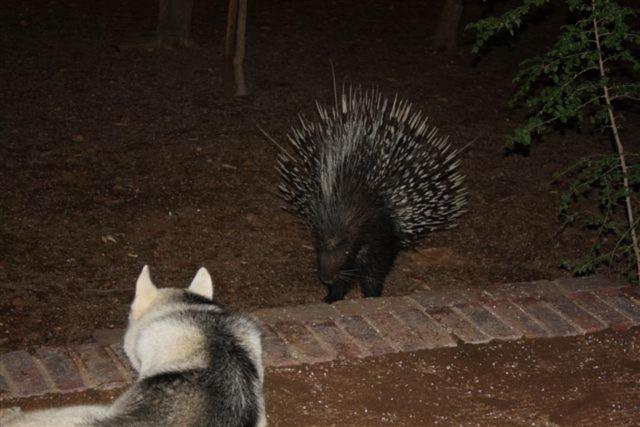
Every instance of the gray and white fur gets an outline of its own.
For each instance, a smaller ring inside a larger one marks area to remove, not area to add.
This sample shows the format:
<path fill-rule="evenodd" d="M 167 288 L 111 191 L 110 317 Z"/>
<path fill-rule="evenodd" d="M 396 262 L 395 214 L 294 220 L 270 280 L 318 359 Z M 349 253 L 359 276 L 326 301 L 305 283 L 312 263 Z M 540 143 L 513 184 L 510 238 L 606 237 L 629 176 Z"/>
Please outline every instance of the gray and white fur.
<path fill-rule="evenodd" d="M 22 413 L 7 420 L 1 420 L 3 426 L 184 426 L 266 426 L 266 420 L 263 392 L 263 371 L 261 337 L 256 324 L 247 317 L 229 312 L 213 300 L 213 285 L 207 269 L 201 268 L 187 289 L 157 288 L 151 280 L 148 269 L 145 265 L 136 285 L 136 293 L 129 315 L 129 324 L 125 337 L 125 351 L 138 375 L 136 382 L 111 405 L 78 406 Z"/>
<path fill-rule="evenodd" d="M 317 103 L 317 117 L 311 121 L 300 115 L 299 124 L 293 127 L 289 136 L 289 148 L 281 147 L 277 167 L 282 179 L 280 187 L 286 201 L 310 226 L 315 240 L 320 280 L 330 288 L 324 302 L 342 299 L 354 279 L 360 281 L 364 296 L 379 296 L 382 292 L 383 283 L 399 251 L 410 247 L 427 232 L 448 226 L 464 211 L 466 190 L 459 170 L 459 152 L 429 122 L 427 117 L 405 100 L 384 98 L 378 90 L 366 91 L 351 88 L 343 93 L 331 110 Z"/>

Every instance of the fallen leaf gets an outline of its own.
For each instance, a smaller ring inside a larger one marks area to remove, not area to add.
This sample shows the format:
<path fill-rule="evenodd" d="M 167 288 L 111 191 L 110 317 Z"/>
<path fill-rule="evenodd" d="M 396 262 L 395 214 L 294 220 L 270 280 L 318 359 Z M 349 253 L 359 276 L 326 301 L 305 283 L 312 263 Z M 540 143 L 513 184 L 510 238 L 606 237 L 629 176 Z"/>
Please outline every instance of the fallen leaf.
<path fill-rule="evenodd" d="M 117 243 L 117 240 L 111 235 L 105 235 L 100 237 L 103 243 L 111 242 L 113 243 Z"/>

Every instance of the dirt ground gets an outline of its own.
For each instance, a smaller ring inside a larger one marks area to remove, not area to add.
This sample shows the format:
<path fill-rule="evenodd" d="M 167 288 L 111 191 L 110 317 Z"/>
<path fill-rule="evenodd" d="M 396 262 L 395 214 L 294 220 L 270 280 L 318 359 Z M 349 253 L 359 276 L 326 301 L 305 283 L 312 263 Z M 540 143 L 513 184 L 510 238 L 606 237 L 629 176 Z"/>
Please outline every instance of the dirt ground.
<path fill-rule="evenodd" d="M 640 415 L 640 335 L 637 329 L 624 332 L 613 331 L 581 337 L 488 344 L 393 355 L 361 361 L 354 360 L 289 369 L 269 369 L 266 375 L 266 395 L 269 426 L 373 426 L 386 425 L 409 426 L 432 425 L 577 425 L 627 426 L 636 425 Z M 47 407 L 72 403 L 107 402 L 119 393 L 109 392 L 30 400 L 23 408 Z"/>
<path fill-rule="evenodd" d="M 520 59 L 539 51 L 550 39 L 555 20 L 526 32 L 515 49 L 499 48 L 480 61 L 465 47 L 450 55 L 429 48 L 441 2 L 331 1 L 292 0 L 251 2 L 247 73 L 252 94 L 244 99 L 225 99 L 221 80 L 225 1 L 196 1 L 193 30 L 197 47 L 191 50 L 147 48 L 155 27 L 158 0 L 88 2 L 77 0 L 4 0 L 0 17 L 1 68 L 0 83 L 0 351 L 39 345 L 86 341 L 94 329 L 123 326 L 135 279 L 146 262 L 159 285 L 185 285 L 201 264 L 213 272 L 219 300 L 241 310 L 321 301 L 324 291 L 315 274 L 314 255 L 308 231 L 296 217 L 280 209 L 275 164 L 276 149 L 257 131 L 260 126 L 281 142 L 300 111 L 312 115 L 314 100 L 332 102 L 331 62 L 339 81 L 379 87 L 383 92 L 411 98 L 459 146 L 475 141 L 465 155 L 462 170 L 469 184 L 469 210 L 455 229 L 427 236 L 416 252 L 403 256 L 386 284 L 385 295 L 403 295 L 420 288 L 521 281 L 559 277 L 561 260 L 575 258 L 588 248 L 589 238 L 572 229 L 561 231 L 557 216 L 560 186 L 551 183 L 553 174 L 585 156 L 608 150 L 608 142 L 575 133 L 552 136 L 527 156 L 505 155 L 503 141 L 515 120 L 504 107 L 512 90 L 510 79 Z M 480 17 L 482 10 L 472 4 L 465 11 L 464 22 Z"/>
<path fill-rule="evenodd" d="M 636 425 L 640 415 L 640 336 L 637 330 L 624 333 L 607 333 L 578 338 L 526 341 L 476 346 L 468 345 L 457 348 L 373 358 L 361 363 L 351 361 L 334 365 L 323 365 L 270 373 L 267 394 L 270 421 L 275 425 L 355 426 L 398 425 L 413 426 L 428 425 Z"/>

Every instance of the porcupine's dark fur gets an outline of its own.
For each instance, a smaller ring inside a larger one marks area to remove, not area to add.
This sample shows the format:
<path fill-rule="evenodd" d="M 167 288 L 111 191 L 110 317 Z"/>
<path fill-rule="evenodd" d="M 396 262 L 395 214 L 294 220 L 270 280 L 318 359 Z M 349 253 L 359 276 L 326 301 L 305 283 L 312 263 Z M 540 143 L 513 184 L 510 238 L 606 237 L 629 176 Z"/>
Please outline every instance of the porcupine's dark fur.
<path fill-rule="evenodd" d="M 318 116 L 314 122 L 302 117 L 289 136 L 291 150 L 282 148 L 277 167 L 283 179 L 280 188 L 290 206 L 296 210 L 311 228 L 315 241 L 320 280 L 327 285 L 329 291 L 324 301 L 329 303 L 342 299 L 354 280 L 360 281 L 364 297 L 381 296 L 384 282 L 400 250 L 407 248 L 427 232 L 443 227 L 462 213 L 466 201 L 462 177 L 457 171 L 459 163 L 458 152 L 449 144 L 448 139 L 437 134 L 437 129 L 427 123 L 427 117 L 402 99 L 387 100 L 376 90 L 365 92 L 358 89 L 348 89 L 330 111 L 317 104 Z"/>

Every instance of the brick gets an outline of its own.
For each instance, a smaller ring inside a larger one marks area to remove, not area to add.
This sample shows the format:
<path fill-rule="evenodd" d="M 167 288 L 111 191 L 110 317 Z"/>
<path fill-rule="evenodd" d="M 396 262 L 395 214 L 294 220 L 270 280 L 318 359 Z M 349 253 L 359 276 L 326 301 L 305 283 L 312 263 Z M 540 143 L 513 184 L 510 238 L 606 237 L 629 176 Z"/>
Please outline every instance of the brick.
<path fill-rule="evenodd" d="M 622 287 L 618 288 L 606 288 L 590 291 L 590 293 L 594 294 L 600 297 L 607 296 L 626 296 L 630 295 L 629 287 Z"/>
<path fill-rule="evenodd" d="M 134 368 L 131 364 L 124 350 L 122 343 L 115 343 L 108 346 L 107 349 L 120 365 L 122 367 L 128 382 L 136 379 L 138 374 Z"/>
<path fill-rule="evenodd" d="M 302 363 L 299 359 L 299 357 L 287 343 L 278 336 L 275 333 L 271 327 L 262 323 L 260 327 L 262 334 L 263 358 L 266 366 L 282 367 L 298 365 Z"/>
<path fill-rule="evenodd" d="M 528 282 L 527 292 L 531 298 L 540 299 L 547 297 L 561 296 L 563 292 L 562 288 L 554 281 L 546 281 L 542 281 Z"/>
<path fill-rule="evenodd" d="M 120 386 L 127 381 L 114 361 L 101 345 L 92 343 L 88 344 L 74 346 L 73 349 L 89 376 L 86 381 L 90 381 L 91 385 L 95 388 L 102 389 L 107 389 Z"/>
<path fill-rule="evenodd" d="M 549 306 L 546 302 L 537 300 L 526 300 L 517 302 L 525 312 L 540 322 L 551 332 L 551 336 L 572 336 L 580 333 L 558 313 Z"/>
<path fill-rule="evenodd" d="M 553 300 L 548 301 L 548 304 L 558 311 L 574 325 L 581 329 L 585 333 L 590 333 L 602 330 L 606 328 L 606 325 L 579 306 L 567 297 L 562 296 L 553 298 Z"/>
<path fill-rule="evenodd" d="M 604 297 L 600 296 L 605 302 L 630 319 L 636 325 L 640 324 L 640 305 L 636 304 L 631 298 L 627 298 L 622 296 L 614 296 Z"/>
<path fill-rule="evenodd" d="M 360 346 L 364 348 L 372 355 L 379 355 L 392 352 L 394 351 L 390 346 L 376 330 L 360 316 L 342 316 L 336 320 L 336 323 L 342 327 L 347 333 L 353 337 Z"/>
<path fill-rule="evenodd" d="M 330 346 L 339 358 L 360 358 L 365 357 L 370 354 L 364 349 L 359 347 L 353 339 L 346 333 L 331 319 L 326 319 L 326 320 L 314 322 L 309 325 L 314 334 L 320 338 L 326 345 Z"/>
<path fill-rule="evenodd" d="M 627 287 L 615 288 L 609 288 L 596 290 L 591 292 L 592 293 L 603 299 L 606 297 L 615 297 L 617 296 L 626 298 L 633 301 L 638 301 L 640 298 L 640 290 L 638 290 L 639 286 L 625 286 Z"/>
<path fill-rule="evenodd" d="M 9 395 L 11 391 L 7 380 L 2 372 L 0 372 L 0 400 Z"/>
<path fill-rule="evenodd" d="M 511 283 L 492 285 L 484 289 L 484 293 L 492 299 L 496 300 L 511 299 L 517 299 L 530 298 L 539 299 L 545 296 L 557 295 L 561 294 L 561 289 L 553 282 L 543 280 L 543 281 L 524 282 L 516 283 Z"/>
<path fill-rule="evenodd" d="M 339 315 L 333 305 L 322 303 L 320 304 L 311 304 L 288 307 L 282 307 L 256 310 L 250 314 L 260 321 L 269 324 L 274 324 L 279 321 L 284 321 L 307 322 L 330 318 L 334 318 Z"/>
<path fill-rule="evenodd" d="M 0 360 L 8 377 L 7 382 L 14 385 L 13 393 L 13 397 L 26 397 L 44 394 L 52 391 L 47 383 L 42 371 L 35 360 L 29 353 L 22 351 L 15 351 L 0 355 Z"/>
<path fill-rule="evenodd" d="M 489 342 L 492 338 L 485 334 L 468 321 L 455 312 L 451 308 L 445 307 L 429 310 L 426 312 L 442 326 L 466 343 L 471 343 L 476 344 Z"/>
<path fill-rule="evenodd" d="M 589 291 L 598 289 L 622 287 L 624 285 L 612 281 L 601 275 L 592 275 L 594 276 L 582 277 L 567 277 L 558 279 L 554 281 L 564 292 L 569 293 Z"/>
<path fill-rule="evenodd" d="M 630 321 L 627 317 L 621 314 L 613 308 L 605 303 L 602 299 L 598 298 L 595 294 L 588 292 L 580 292 L 574 294 L 571 296 L 572 300 L 596 317 L 609 327 L 619 327 L 624 328 L 629 325 Z"/>
<path fill-rule="evenodd" d="M 409 308 L 411 309 L 401 310 L 395 313 L 405 324 L 420 336 L 425 344 L 425 348 L 431 349 L 445 347 L 455 347 L 457 344 L 451 335 L 441 326 L 425 313 L 419 309 Z"/>
<path fill-rule="evenodd" d="M 59 391 L 64 392 L 70 392 L 83 390 L 87 388 L 83 381 L 78 367 L 64 349 L 57 347 L 46 347 L 37 349 L 36 353 L 41 361 L 43 366 Z"/>
<path fill-rule="evenodd" d="M 404 297 L 386 297 L 382 298 L 365 298 L 345 300 L 336 302 L 331 306 L 335 307 L 336 311 L 339 315 L 356 315 L 365 316 L 369 314 L 381 312 L 388 312 L 400 310 L 412 307 L 420 307 L 414 300 Z"/>
<path fill-rule="evenodd" d="M 333 360 L 336 356 L 322 346 L 307 327 L 301 323 L 288 321 L 279 322 L 274 325 L 274 330 L 283 340 L 291 345 L 295 349 L 297 354 L 301 356 L 301 360 L 306 363 L 318 363 Z"/>
<path fill-rule="evenodd" d="M 519 331 L 525 338 L 532 338 L 549 337 L 550 335 L 549 331 L 539 322 L 520 308 L 520 307 L 509 301 L 502 300 L 498 301 L 485 302 L 485 306 L 492 310 L 499 318 L 514 329 Z"/>
<path fill-rule="evenodd" d="M 371 313 L 366 318 L 391 345 L 397 350 L 410 352 L 427 348 L 426 343 L 422 340 L 418 334 L 409 329 L 407 325 L 402 322 L 391 313 L 387 312 Z"/>
<path fill-rule="evenodd" d="M 522 334 L 514 330 L 505 324 L 488 310 L 479 304 L 467 304 L 454 307 L 454 310 L 456 310 L 469 320 L 481 331 L 485 334 L 495 339 L 506 340 L 514 340 L 522 337 Z"/>
<path fill-rule="evenodd" d="M 22 412 L 21 408 L 16 406 L 12 406 L 14 407 L 10 407 L 0 408 L 0 420 L 4 421 L 8 421 L 9 419 L 14 417 L 18 415 Z"/>
<path fill-rule="evenodd" d="M 411 294 L 409 297 L 410 298 L 418 303 L 419 307 L 423 307 L 426 309 L 431 309 L 443 307 L 449 307 L 457 304 L 461 304 L 476 301 L 481 298 L 482 294 L 481 290 L 473 288 L 468 288 L 448 287 L 446 288 L 422 291 Z"/>

